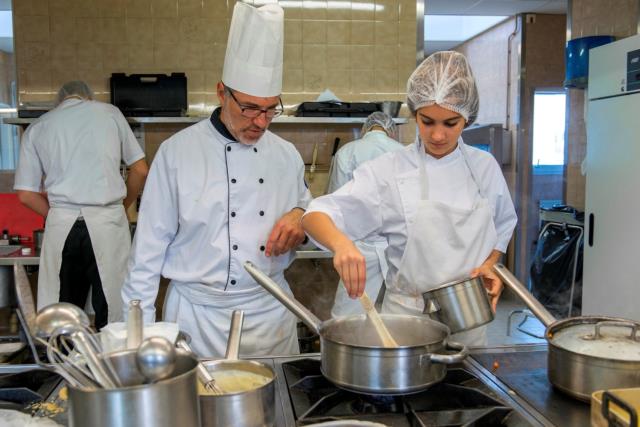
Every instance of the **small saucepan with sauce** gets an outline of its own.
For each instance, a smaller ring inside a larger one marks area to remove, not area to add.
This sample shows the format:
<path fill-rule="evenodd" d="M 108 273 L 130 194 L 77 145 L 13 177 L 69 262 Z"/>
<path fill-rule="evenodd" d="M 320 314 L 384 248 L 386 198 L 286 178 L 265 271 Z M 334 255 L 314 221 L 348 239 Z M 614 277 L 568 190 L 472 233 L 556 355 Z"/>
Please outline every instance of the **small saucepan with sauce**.
<path fill-rule="evenodd" d="M 243 318 L 243 311 L 237 310 L 233 312 L 225 359 L 207 361 L 203 363 L 215 381 L 216 385 L 223 394 L 216 394 L 207 391 L 203 384 L 199 383 L 199 395 L 202 423 L 202 427 L 259 427 L 275 425 L 275 371 L 267 365 L 259 362 L 238 359 Z"/>

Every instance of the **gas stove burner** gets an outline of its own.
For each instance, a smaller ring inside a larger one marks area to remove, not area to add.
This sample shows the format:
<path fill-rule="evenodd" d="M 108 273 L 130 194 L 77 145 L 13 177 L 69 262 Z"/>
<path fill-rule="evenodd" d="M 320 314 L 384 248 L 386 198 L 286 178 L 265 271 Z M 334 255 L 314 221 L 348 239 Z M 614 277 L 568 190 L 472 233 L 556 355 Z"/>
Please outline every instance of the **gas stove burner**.
<path fill-rule="evenodd" d="M 402 413 L 403 409 L 403 405 L 402 398 L 395 396 L 373 395 L 368 396 L 360 394 L 358 399 L 355 399 L 351 404 L 354 413 L 361 414 L 395 413 Z"/>
<path fill-rule="evenodd" d="M 297 427 L 328 421 L 352 419 L 376 422 L 394 427 L 441 427 L 492 426 L 508 426 L 508 419 L 513 410 L 485 392 L 488 390 L 479 379 L 464 369 L 450 367 L 443 381 L 426 390 L 401 396 L 371 395 L 356 393 L 337 387 L 320 374 L 320 361 L 311 359 L 301 359 L 282 364 Z"/>

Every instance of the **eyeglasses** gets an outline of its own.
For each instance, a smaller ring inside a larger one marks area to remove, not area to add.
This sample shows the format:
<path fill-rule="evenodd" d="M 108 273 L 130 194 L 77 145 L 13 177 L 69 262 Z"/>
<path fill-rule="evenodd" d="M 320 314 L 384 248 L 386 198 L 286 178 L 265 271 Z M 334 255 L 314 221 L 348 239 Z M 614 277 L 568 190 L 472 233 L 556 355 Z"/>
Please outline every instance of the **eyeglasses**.
<path fill-rule="evenodd" d="M 254 106 L 248 106 L 243 104 L 239 102 L 233 93 L 231 89 L 225 86 L 225 92 L 229 94 L 236 103 L 237 103 L 241 110 L 241 115 L 247 118 L 256 118 L 263 113 L 265 114 L 266 118 L 271 119 L 279 116 L 283 113 L 284 109 L 281 99 L 279 99 L 280 106 L 275 107 L 266 109 L 262 109 Z"/>

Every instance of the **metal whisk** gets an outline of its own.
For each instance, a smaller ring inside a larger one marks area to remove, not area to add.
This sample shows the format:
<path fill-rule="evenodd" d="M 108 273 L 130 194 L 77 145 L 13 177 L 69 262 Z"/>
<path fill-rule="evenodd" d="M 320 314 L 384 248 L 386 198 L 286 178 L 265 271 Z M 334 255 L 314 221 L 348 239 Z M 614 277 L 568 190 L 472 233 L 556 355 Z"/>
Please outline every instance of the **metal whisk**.
<path fill-rule="evenodd" d="M 221 395 L 225 392 L 216 384 L 215 380 L 210 373 L 204 364 L 199 361 L 197 367 L 198 373 L 198 377 L 207 392 L 216 395 Z M 178 347 L 188 352 L 193 354 L 192 350 L 185 340 L 180 340 L 176 343 L 177 347 Z"/>

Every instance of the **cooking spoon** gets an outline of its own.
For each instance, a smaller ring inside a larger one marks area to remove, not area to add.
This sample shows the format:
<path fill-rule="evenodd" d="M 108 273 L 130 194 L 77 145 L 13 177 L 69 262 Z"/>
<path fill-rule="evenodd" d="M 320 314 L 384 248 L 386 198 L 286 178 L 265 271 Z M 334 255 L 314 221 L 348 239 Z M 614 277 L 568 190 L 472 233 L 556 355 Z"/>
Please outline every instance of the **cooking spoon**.
<path fill-rule="evenodd" d="M 375 328 L 377 333 L 382 341 L 384 347 L 389 347 L 393 348 L 398 347 L 397 343 L 391 335 L 382 320 L 379 314 L 376 310 L 373 303 L 365 291 L 359 299 L 361 304 L 365 311 L 368 317 L 372 322 Z"/>
<path fill-rule="evenodd" d="M 140 372 L 150 383 L 154 383 L 170 376 L 174 369 L 176 362 L 176 353 L 175 348 L 167 338 L 157 336 L 148 338 L 143 341 L 136 352 L 136 363 Z"/>

